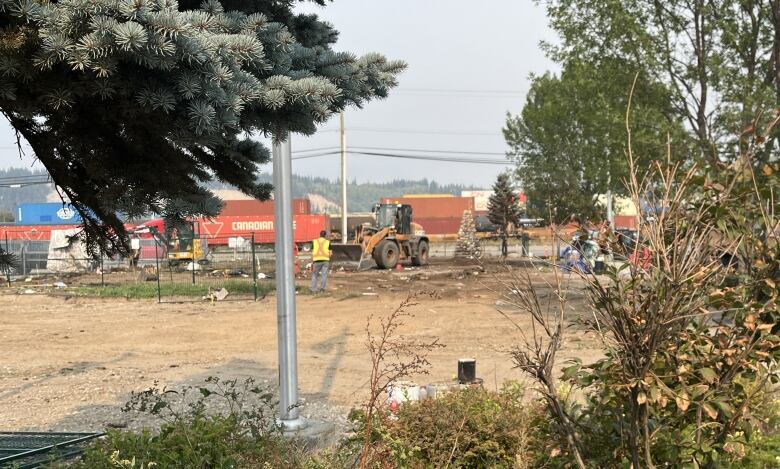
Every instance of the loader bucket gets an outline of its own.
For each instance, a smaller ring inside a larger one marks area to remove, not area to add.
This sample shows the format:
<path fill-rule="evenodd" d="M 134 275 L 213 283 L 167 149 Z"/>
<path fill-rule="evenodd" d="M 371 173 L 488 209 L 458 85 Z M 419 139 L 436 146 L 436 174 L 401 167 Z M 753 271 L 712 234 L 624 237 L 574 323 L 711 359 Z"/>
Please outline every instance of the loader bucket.
<path fill-rule="evenodd" d="M 363 246 L 359 244 L 331 244 L 330 249 L 332 253 L 331 262 L 334 263 L 340 263 L 351 264 L 353 268 L 360 269 L 363 258 Z"/>
<path fill-rule="evenodd" d="M 358 244 L 331 244 L 330 249 L 333 252 L 331 260 L 333 262 L 358 262 L 361 260 L 363 253 L 363 247 Z"/>

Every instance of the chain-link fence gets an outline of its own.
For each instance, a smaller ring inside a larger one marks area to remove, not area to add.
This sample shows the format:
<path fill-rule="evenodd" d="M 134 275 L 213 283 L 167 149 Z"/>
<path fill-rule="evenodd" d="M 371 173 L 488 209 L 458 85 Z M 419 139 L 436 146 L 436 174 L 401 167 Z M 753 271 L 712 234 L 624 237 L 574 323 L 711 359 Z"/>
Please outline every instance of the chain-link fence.
<path fill-rule="evenodd" d="M 56 239 L 26 239 L 22 236 L 11 239 L 0 240 L 5 250 L 14 256 L 15 262 L 11 269 L 2 273 L 8 285 L 17 282 L 26 283 L 34 278 L 43 279 L 46 284 L 66 283 L 68 287 L 87 288 L 100 287 L 91 293 L 101 296 L 156 297 L 160 302 L 246 300 L 262 298 L 273 289 L 274 251 L 272 246 L 256 243 L 254 234 L 250 233 L 243 237 L 205 237 L 164 239 L 158 236 L 131 239 L 131 257 L 101 255 L 96 257 L 89 256 L 78 241 L 62 242 Z"/>
<path fill-rule="evenodd" d="M 66 248 L 56 248 L 50 239 L 27 239 L 20 237 L 13 239 L 5 239 L 0 241 L 4 250 L 14 257 L 14 265 L 8 270 L 4 272 L 6 281 L 9 285 L 13 279 L 23 279 L 38 276 L 50 276 L 58 278 L 74 279 L 78 277 L 78 285 L 98 286 L 119 285 L 133 281 L 135 275 L 127 259 L 120 256 L 113 256 L 101 255 L 96 257 L 90 256 L 80 245 L 77 249 L 70 246 Z"/>
<path fill-rule="evenodd" d="M 147 280 L 156 279 L 158 286 L 158 299 L 162 302 L 170 301 L 227 300 L 255 300 L 267 294 L 273 287 L 272 275 L 267 274 L 274 261 L 273 251 L 255 243 L 253 233 L 243 237 L 180 238 L 168 241 L 164 249 L 154 249 L 155 258 L 153 267 L 142 255 L 139 261 L 142 272 L 148 272 Z"/>

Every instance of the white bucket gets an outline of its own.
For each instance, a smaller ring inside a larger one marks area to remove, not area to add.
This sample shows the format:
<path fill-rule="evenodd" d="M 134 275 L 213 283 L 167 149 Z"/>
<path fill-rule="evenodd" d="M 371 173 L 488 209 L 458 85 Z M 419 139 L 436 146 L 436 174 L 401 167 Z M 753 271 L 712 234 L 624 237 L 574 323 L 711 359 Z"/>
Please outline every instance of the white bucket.
<path fill-rule="evenodd" d="M 400 403 L 410 401 L 417 401 L 420 397 L 420 386 L 408 381 L 399 381 L 388 385 L 387 391 L 388 395 L 388 403 L 393 401 Z"/>

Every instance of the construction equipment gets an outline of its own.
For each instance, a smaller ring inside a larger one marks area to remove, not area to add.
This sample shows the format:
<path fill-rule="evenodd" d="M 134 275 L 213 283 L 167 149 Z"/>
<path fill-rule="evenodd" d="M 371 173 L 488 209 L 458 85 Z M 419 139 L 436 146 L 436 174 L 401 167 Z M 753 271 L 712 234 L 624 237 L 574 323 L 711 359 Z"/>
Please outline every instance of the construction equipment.
<path fill-rule="evenodd" d="M 357 228 L 354 242 L 347 244 L 331 244 L 331 250 L 333 254 L 332 261 L 336 262 L 343 261 L 356 262 L 358 270 L 369 257 L 373 258 L 379 268 L 384 269 L 393 268 L 402 260 L 409 260 L 414 265 L 418 266 L 427 264 L 429 255 L 429 242 L 422 227 L 412 221 L 412 206 L 403 204 L 382 203 L 375 205 L 372 211 L 374 215 L 374 223 L 365 223 Z"/>
<path fill-rule="evenodd" d="M 169 265 L 174 266 L 184 263 L 196 262 L 200 264 L 205 264 L 209 262 L 207 258 L 208 254 L 206 244 L 196 232 L 194 223 L 186 222 L 175 225 L 166 225 L 162 219 L 158 219 L 143 224 L 136 227 L 131 231 L 131 235 L 135 235 L 141 238 L 155 238 L 160 245 L 165 248 Z"/>

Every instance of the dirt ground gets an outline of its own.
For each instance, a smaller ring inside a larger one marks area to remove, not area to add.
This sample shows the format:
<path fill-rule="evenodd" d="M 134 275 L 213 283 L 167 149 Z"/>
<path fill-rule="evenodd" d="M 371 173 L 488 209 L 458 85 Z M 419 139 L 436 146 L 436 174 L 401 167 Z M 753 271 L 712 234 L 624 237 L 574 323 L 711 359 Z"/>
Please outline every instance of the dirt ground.
<path fill-rule="evenodd" d="M 13 290 L 0 295 L 0 348 L 0 429 L 8 431 L 29 430 L 100 430 L 107 426 L 128 427 L 118 411 L 131 391 L 143 390 L 156 382 L 172 387 L 201 382 L 207 376 L 239 377 L 252 376 L 269 386 L 276 384 L 277 340 L 275 297 L 271 295 L 256 303 L 251 301 L 207 303 L 159 304 L 152 300 L 98 299 L 42 295 L 17 295 Z M 336 272 L 330 279 L 331 293 L 319 295 L 300 294 L 297 302 L 299 383 L 305 416 L 323 406 L 341 412 L 362 401 L 370 369 L 365 344 L 367 314 L 384 315 L 392 311 L 413 290 L 437 291 L 438 299 L 422 296 L 411 310 L 415 314 L 402 331 L 423 340 L 436 337 L 447 346 L 430 354 L 430 375 L 417 378 L 420 384 L 453 380 L 459 357 L 477 358 L 477 373 L 491 389 L 505 381 L 521 379 L 506 352 L 521 340 L 517 328 L 497 311 L 499 295 L 490 290 L 496 285 L 491 273 L 441 260 L 423 269 L 399 271 Z M 570 285 L 570 330 L 560 362 L 575 356 L 589 362 L 600 355 L 598 341 L 575 324 L 577 317 L 585 311 L 581 287 L 574 279 Z M 525 331 L 530 324 L 527 316 L 511 309 L 506 313 Z M 545 295 L 543 278 L 552 278 L 550 271 L 537 273 L 540 288 Z"/>

